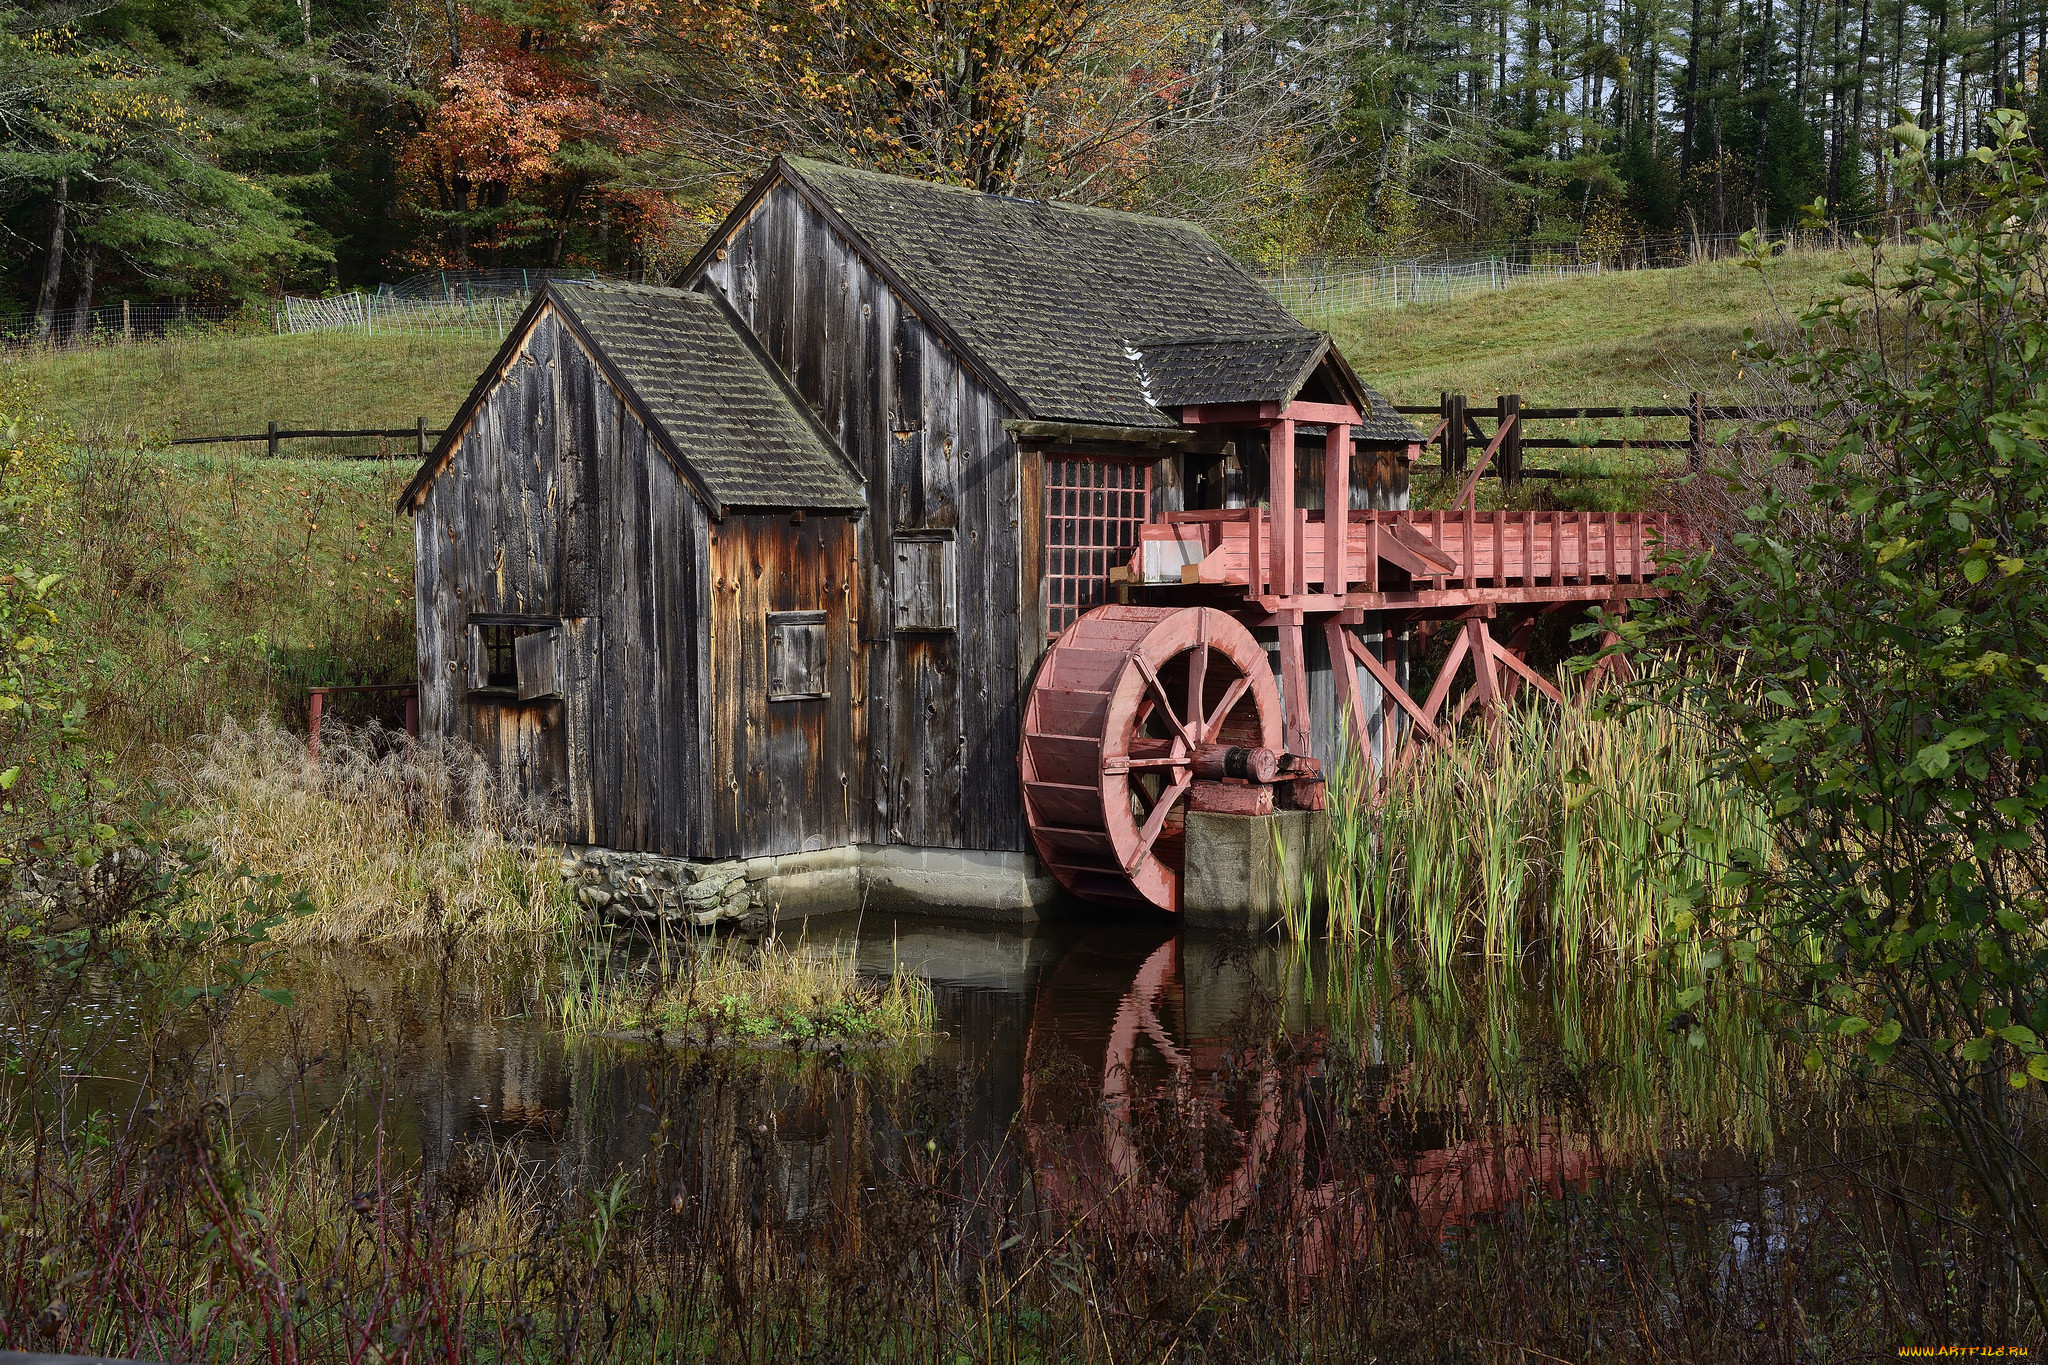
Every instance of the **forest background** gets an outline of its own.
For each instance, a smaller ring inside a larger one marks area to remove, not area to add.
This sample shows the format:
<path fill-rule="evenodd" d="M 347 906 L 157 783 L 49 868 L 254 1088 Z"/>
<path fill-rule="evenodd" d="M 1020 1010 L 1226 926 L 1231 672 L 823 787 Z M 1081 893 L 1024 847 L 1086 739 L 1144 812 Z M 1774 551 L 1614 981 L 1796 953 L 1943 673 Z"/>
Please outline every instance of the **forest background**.
<path fill-rule="evenodd" d="M 2048 0 L 65 0 L 0 3 L 0 313 L 85 308 L 123 298 L 233 303 L 284 289 L 309 294 L 446 268 L 578 268 L 658 281 L 675 269 L 771 155 L 788 150 L 1006 193 L 1193 217 L 1255 267 L 1448 243 L 1622 240 L 1642 233 L 1720 233 L 1792 222 L 1817 200 L 1836 223 L 1859 223 L 1904 209 L 1886 166 L 1883 131 L 1902 109 L 1928 130 L 1935 174 L 1961 169 L 1991 107 L 2023 107 L 2040 123 Z"/>

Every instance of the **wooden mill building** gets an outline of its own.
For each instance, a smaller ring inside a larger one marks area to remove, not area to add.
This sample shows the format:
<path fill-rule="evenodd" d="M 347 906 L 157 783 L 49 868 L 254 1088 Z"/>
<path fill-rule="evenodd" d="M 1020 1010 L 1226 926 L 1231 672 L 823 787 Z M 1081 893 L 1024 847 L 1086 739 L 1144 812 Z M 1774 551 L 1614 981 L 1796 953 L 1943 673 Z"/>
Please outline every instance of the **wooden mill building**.
<path fill-rule="evenodd" d="M 748 858 L 801 885 L 843 897 L 849 872 L 922 900 L 1015 910 L 1052 890 L 1033 862 L 1017 769 L 1021 702 L 1051 636 L 1112 593 L 1147 521 L 1163 511 L 1244 505 L 1268 488 L 1264 429 L 1216 422 L 1222 404 L 1269 412 L 1295 401 L 1346 405 L 1364 416 L 1347 441 L 1353 507 L 1405 506 L 1407 461 L 1423 437 L 1200 230 L 1184 222 L 1002 197 L 786 158 L 754 185 L 673 288 L 550 282 L 527 310 L 401 499 L 415 519 L 421 730 L 473 741 L 522 792 L 556 802 L 573 841 L 701 860 Z M 1292 440 L 1304 506 L 1320 505 L 1323 433 L 1304 425 Z"/>

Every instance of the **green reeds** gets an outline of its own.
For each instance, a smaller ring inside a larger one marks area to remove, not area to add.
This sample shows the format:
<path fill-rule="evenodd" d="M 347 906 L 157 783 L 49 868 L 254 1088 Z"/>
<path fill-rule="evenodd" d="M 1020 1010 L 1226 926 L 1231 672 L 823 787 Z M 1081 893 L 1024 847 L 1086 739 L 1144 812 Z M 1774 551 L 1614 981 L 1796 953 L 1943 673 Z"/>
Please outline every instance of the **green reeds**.
<path fill-rule="evenodd" d="M 1740 854 L 1761 854 L 1768 845 L 1767 815 L 1714 769 L 1710 739 L 1683 714 L 1649 709 L 1605 716 L 1575 701 L 1562 707 L 1537 704 L 1499 711 L 1488 726 L 1467 732 L 1448 748 L 1414 752 L 1379 784 L 1349 743 L 1331 779 L 1332 840 L 1328 934 L 1338 942 L 1400 941 L 1439 972 L 1464 952 L 1512 959 L 1541 939 L 1575 967 L 1586 952 L 1635 954 L 1656 946 L 1666 910 L 1681 904 L 1709 918 L 1737 893 L 1725 878 Z"/>

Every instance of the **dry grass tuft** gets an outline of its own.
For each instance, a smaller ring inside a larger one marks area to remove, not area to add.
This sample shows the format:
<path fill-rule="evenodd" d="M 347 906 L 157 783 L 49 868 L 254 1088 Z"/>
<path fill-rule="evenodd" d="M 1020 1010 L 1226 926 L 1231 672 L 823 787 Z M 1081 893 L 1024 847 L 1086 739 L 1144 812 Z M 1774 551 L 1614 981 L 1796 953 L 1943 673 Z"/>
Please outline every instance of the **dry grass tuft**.
<path fill-rule="evenodd" d="M 272 934 L 283 942 L 414 940 L 457 931 L 492 934 L 547 930 L 559 924 L 568 906 L 559 872 L 559 852 L 545 840 L 544 813 L 520 810 L 507 801 L 479 756 L 444 741 L 424 740 L 410 747 L 383 730 L 324 727 L 321 759 L 310 761 L 304 740 L 265 717 L 250 728 L 231 721 L 187 751 L 187 761 L 173 774 L 190 809 L 173 836 L 207 847 L 213 857 L 195 879 L 196 907 L 201 913 L 223 913 L 250 893 L 253 878 L 275 876 L 288 891 L 305 891 L 315 912 L 289 920 Z"/>
<path fill-rule="evenodd" d="M 899 967 L 882 983 L 860 980 L 852 949 L 791 945 L 773 938 L 755 946 L 733 941 L 688 943 L 621 977 L 600 970 L 565 992 L 557 1007 L 560 1022 L 571 1031 L 646 1034 L 689 1043 L 782 1047 L 837 1043 L 893 1043 L 931 1034 L 935 1024 L 935 1003 L 929 983 Z"/>

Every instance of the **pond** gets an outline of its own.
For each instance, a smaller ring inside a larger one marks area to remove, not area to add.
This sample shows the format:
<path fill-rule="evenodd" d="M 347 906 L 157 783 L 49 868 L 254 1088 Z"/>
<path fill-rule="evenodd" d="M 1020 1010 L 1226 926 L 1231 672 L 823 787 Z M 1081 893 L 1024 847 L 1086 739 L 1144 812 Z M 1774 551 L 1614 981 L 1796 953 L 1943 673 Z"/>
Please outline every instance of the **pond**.
<path fill-rule="evenodd" d="M 1612 1165 L 1690 1148 L 1761 1151 L 1771 1147 L 1785 1098 L 1773 1051 L 1725 1018 L 1711 1040 L 1672 1027 L 1663 985 L 1651 969 L 1552 971 L 1534 957 L 1511 969 L 1477 960 L 1440 979 L 1386 961 L 1148 923 L 1055 923 L 1019 929 L 937 919 L 846 916 L 812 919 L 798 931 L 807 945 L 853 951 L 863 975 L 885 978 L 900 966 L 932 984 L 938 1035 L 901 1052 L 957 1079 L 947 1127 L 965 1150 L 1015 1155 L 1018 1136 L 1042 1168 L 1056 1149 L 1131 1177 L 1133 1129 L 1162 1098 L 1179 1122 L 1234 1154 L 1223 1184 L 1242 1184 L 1284 1149 L 1298 1160 L 1315 1130 L 1327 1127 L 1332 1071 L 1342 1071 L 1381 1113 L 1390 1153 L 1440 1173 L 1495 1162 L 1490 1193 L 1440 1196 L 1452 1223 L 1497 1209 L 1524 1184 L 1555 1190 Z M 649 1087 L 688 1053 L 655 1044 L 563 1036 L 547 1007 L 565 972 L 559 943 L 515 939 L 432 950 L 292 949 L 273 958 L 264 985 L 291 993 L 288 1007 L 248 998 L 207 1055 L 243 1141 L 267 1149 L 322 1124 L 432 1168 L 479 1141 L 506 1145 L 591 1181 L 645 1157 L 651 1141 Z M 75 1106 L 120 1112 L 157 1056 L 131 1049 L 136 1001 L 110 994 L 91 1003 Z M 820 1060 L 767 1052 L 761 1065 L 789 1079 L 788 1144 L 808 1151 L 816 1137 L 800 1075 Z M 905 1054 L 827 1051 L 830 1066 L 901 1080 Z"/>
<path fill-rule="evenodd" d="M 932 982 L 939 1035 L 910 1048 L 760 1053 L 567 1036 L 549 1021 L 572 961 L 557 940 L 452 942 L 409 951 L 296 949 L 273 958 L 264 986 L 207 1027 L 153 1028 L 146 997 L 102 989 L 77 1010 L 62 1128 L 70 1175 L 46 1200 L 45 1227 L 162 1226 L 126 1253 L 75 1234 L 49 1255 L 51 1288 L 0 1290 L 0 1315 L 50 1316 L 36 1296 L 83 1277 L 159 1285 L 31 1340 L 50 1346 L 122 1343 L 151 1358 L 245 1358 L 289 1323 L 300 1358 L 355 1352 L 354 1343 L 493 1339 L 504 1357 L 587 1359 L 594 1312 L 613 1352 L 685 1340 L 685 1358 L 1198 1359 L 1427 1354 L 1447 1330 L 1518 1342 L 1559 1358 L 1663 1349 L 1698 1359 L 1809 1358 L 1816 1342 L 1883 1347 L 1909 1325 L 1997 1320 L 1999 1263 L 1959 1229 L 1955 1173 L 1912 1139 L 1803 1079 L 1732 1004 L 1676 1008 L 1674 987 L 1645 965 L 1458 962 L 1452 970 L 1133 922 L 1048 924 L 1027 929 L 870 915 L 810 920 L 805 942 L 850 951 L 876 979 L 905 966 Z M 224 1285 L 220 1327 L 175 1316 L 196 1255 Z M 1883 1178 L 1917 1202 L 1887 1208 L 1855 1160 L 1890 1152 Z M 1739 1320 L 1746 1334 L 1712 1345 L 1697 1323 Z M 221 1243 L 248 1249 L 232 1274 L 217 1265 Z M 147 1190 L 119 1172 L 153 1171 Z"/>

